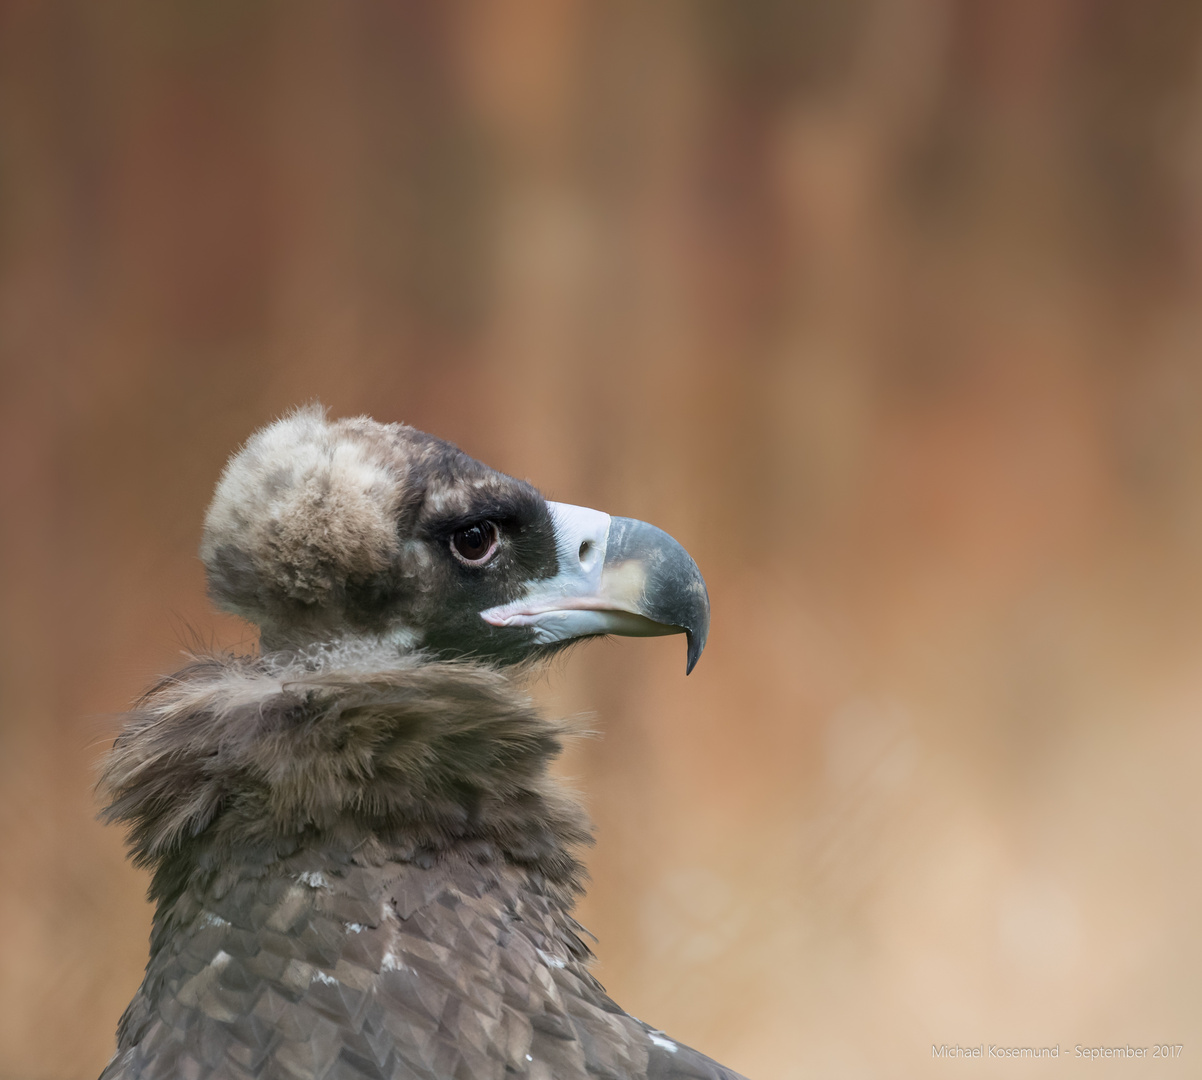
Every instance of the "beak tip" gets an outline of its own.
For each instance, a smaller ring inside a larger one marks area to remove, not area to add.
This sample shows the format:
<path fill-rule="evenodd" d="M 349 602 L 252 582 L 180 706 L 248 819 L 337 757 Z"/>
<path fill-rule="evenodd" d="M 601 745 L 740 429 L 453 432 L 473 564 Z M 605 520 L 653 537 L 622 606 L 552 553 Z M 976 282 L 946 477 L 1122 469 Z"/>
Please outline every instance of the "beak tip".
<path fill-rule="evenodd" d="M 697 636 L 690 632 L 686 631 L 687 647 L 686 678 L 693 671 L 704 648 L 705 643 L 704 638 L 698 640 Z"/>

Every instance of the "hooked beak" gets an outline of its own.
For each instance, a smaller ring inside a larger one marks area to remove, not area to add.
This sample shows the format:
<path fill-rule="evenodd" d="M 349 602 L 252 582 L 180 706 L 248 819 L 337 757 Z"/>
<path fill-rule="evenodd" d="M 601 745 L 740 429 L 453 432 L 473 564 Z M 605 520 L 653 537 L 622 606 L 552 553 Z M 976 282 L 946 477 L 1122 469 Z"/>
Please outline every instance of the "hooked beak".
<path fill-rule="evenodd" d="M 709 597 L 698 567 L 682 546 L 665 532 L 649 524 L 567 504 L 549 503 L 556 537 L 558 572 L 552 577 L 532 582 L 525 595 L 515 601 L 480 612 L 483 619 L 495 627 L 532 627 L 537 643 L 548 644 L 594 635 L 656 636 L 684 632 L 688 642 L 686 675 L 692 671 L 705 645 L 709 620 Z"/>

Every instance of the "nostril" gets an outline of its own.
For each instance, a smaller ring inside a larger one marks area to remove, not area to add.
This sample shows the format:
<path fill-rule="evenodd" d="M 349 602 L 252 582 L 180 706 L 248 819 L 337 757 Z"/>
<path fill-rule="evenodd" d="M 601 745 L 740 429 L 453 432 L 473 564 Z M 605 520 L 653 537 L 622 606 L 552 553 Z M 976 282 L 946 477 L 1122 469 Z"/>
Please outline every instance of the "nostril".
<path fill-rule="evenodd" d="M 580 546 L 578 555 L 581 562 L 585 560 L 591 550 L 592 545 L 590 540 L 583 540 Z"/>

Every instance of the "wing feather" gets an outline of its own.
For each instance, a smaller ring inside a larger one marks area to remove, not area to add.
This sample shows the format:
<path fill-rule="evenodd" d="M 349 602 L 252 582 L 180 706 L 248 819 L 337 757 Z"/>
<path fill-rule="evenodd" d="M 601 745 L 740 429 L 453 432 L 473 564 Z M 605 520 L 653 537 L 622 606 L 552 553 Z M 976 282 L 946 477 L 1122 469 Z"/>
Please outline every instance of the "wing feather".
<path fill-rule="evenodd" d="M 504 1080 L 511 1077 L 622 1080 L 741 1080 L 736 1074 L 622 1012 L 587 970 L 588 952 L 560 901 L 516 869 L 449 860 L 427 868 L 409 864 L 313 866 L 313 853 L 270 866 L 250 867 L 229 889 L 185 891 L 166 914 L 172 933 L 159 933 L 143 987 L 122 1020 L 117 1053 L 101 1080 L 151 1080 L 155 1078 L 321 1080 Z"/>

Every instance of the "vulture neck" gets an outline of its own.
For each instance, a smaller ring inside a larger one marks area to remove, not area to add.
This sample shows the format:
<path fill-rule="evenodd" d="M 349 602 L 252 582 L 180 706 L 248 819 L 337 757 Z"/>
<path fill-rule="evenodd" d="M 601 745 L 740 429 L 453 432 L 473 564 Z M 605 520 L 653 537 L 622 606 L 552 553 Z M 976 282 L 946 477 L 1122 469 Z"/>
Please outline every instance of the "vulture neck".
<path fill-rule="evenodd" d="M 151 897 L 163 906 L 189 885 L 200 886 L 222 866 L 250 864 L 260 875 L 266 866 L 305 850 L 340 860 L 411 863 L 424 868 L 450 858 L 515 868 L 570 907 L 585 875 L 574 851 L 592 839 L 584 812 L 547 774 L 547 764 L 559 752 L 562 729 L 542 718 L 513 680 L 495 669 L 475 664 L 438 662 L 365 647 L 330 645 L 295 654 L 201 657 L 153 687 L 129 714 L 104 768 L 99 786 L 108 799 L 105 819 L 126 823 L 134 861 L 153 870 Z"/>

